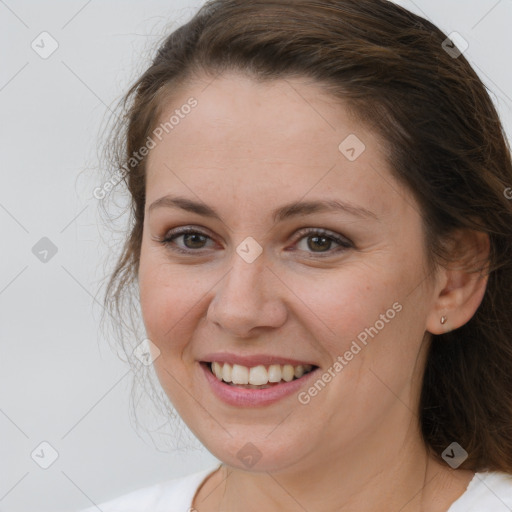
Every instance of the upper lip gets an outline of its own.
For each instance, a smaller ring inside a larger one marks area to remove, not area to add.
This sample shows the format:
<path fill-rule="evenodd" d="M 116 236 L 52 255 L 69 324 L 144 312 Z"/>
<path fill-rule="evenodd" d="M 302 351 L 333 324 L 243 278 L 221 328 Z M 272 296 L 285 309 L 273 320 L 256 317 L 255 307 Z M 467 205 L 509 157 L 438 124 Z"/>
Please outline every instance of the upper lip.
<path fill-rule="evenodd" d="M 214 362 L 234 364 L 250 367 L 261 365 L 268 366 L 266 365 L 277 364 L 282 365 L 289 364 L 294 366 L 311 364 L 313 366 L 318 366 L 309 361 L 305 361 L 292 358 L 288 358 L 276 355 L 263 354 L 243 355 L 225 352 L 214 353 L 208 354 L 201 358 L 201 362 Z"/>

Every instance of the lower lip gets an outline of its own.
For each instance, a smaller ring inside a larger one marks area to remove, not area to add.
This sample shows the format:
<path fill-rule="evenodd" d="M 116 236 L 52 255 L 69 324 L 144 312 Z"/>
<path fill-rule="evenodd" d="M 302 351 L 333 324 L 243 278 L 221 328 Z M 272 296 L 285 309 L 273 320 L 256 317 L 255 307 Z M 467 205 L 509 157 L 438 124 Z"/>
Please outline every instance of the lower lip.
<path fill-rule="evenodd" d="M 227 384 L 217 378 L 211 371 L 208 364 L 204 363 L 200 363 L 203 372 L 215 395 L 227 404 L 240 407 L 245 406 L 260 406 L 269 405 L 276 402 L 285 397 L 298 392 L 301 388 L 309 382 L 319 368 L 312 371 L 297 379 L 267 388 L 261 389 L 255 389 L 241 388 Z"/>

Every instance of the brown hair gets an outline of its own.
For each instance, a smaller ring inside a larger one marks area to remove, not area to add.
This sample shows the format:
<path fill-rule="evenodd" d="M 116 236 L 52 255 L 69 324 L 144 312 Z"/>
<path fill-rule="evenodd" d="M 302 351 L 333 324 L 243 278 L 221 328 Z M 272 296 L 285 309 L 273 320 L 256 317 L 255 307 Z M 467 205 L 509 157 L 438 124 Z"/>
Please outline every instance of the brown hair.
<path fill-rule="evenodd" d="M 445 334 L 431 336 L 418 413 L 425 443 L 437 456 L 455 440 L 470 454 L 460 468 L 477 471 L 500 470 L 512 473 L 512 259 L 512 203 L 504 193 L 512 184 L 511 152 L 500 119 L 486 88 L 463 55 L 455 58 L 442 47 L 447 36 L 430 22 L 386 0 L 317 0 L 277 1 L 215 0 L 206 3 L 192 19 L 169 35 L 161 45 L 150 67 L 128 91 L 121 106 L 126 111 L 111 147 L 118 171 L 125 168 L 132 154 L 142 147 L 173 93 L 194 76 L 214 76 L 228 70 L 241 71 L 260 81 L 294 77 L 310 78 L 346 104 L 387 143 L 393 175 L 410 189 L 421 207 L 428 258 L 432 269 L 451 260 L 444 243 L 456 229 L 466 228 L 487 233 L 490 239 L 490 257 L 485 267 L 489 275 L 485 296 L 474 316 L 465 325 Z M 105 307 L 116 319 L 122 318 L 125 300 L 135 302 L 128 289 L 137 279 L 145 206 L 145 158 L 123 175 L 130 199 L 131 230 L 106 288 Z"/>

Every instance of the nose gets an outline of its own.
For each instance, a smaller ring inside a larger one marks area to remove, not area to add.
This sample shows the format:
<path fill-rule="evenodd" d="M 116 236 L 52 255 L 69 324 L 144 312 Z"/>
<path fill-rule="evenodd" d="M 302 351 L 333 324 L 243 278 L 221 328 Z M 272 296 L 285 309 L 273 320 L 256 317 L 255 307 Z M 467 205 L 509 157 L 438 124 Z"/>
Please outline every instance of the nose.
<path fill-rule="evenodd" d="M 260 331 L 281 327 L 287 319 L 287 310 L 280 293 L 283 289 L 283 284 L 267 266 L 264 259 L 263 254 L 250 264 L 244 261 L 238 254 L 234 254 L 232 267 L 214 289 L 214 295 L 207 312 L 207 319 L 234 337 L 243 338 L 254 336 Z"/>

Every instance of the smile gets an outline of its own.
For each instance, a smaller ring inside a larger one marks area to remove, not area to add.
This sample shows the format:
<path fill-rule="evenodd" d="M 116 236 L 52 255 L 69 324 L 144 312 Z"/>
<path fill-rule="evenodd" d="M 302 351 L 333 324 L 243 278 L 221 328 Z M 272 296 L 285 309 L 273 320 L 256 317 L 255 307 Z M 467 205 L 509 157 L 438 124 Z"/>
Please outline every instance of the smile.
<path fill-rule="evenodd" d="M 290 382 L 301 377 L 314 369 L 312 364 L 294 366 L 290 364 L 280 365 L 281 364 L 263 365 L 259 365 L 251 367 L 242 365 L 225 363 L 215 361 L 209 364 L 210 369 L 217 379 L 233 386 L 252 389 L 263 389 L 274 386 L 282 382 Z"/>
<path fill-rule="evenodd" d="M 259 364 L 251 366 L 218 361 L 202 361 L 199 365 L 205 383 L 216 397 L 228 405 L 238 407 L 257 407 L 268 406 L 290 396 L 298 393 L 314 379 L 320 369 L 318 366 L 310 364 Z"/>

